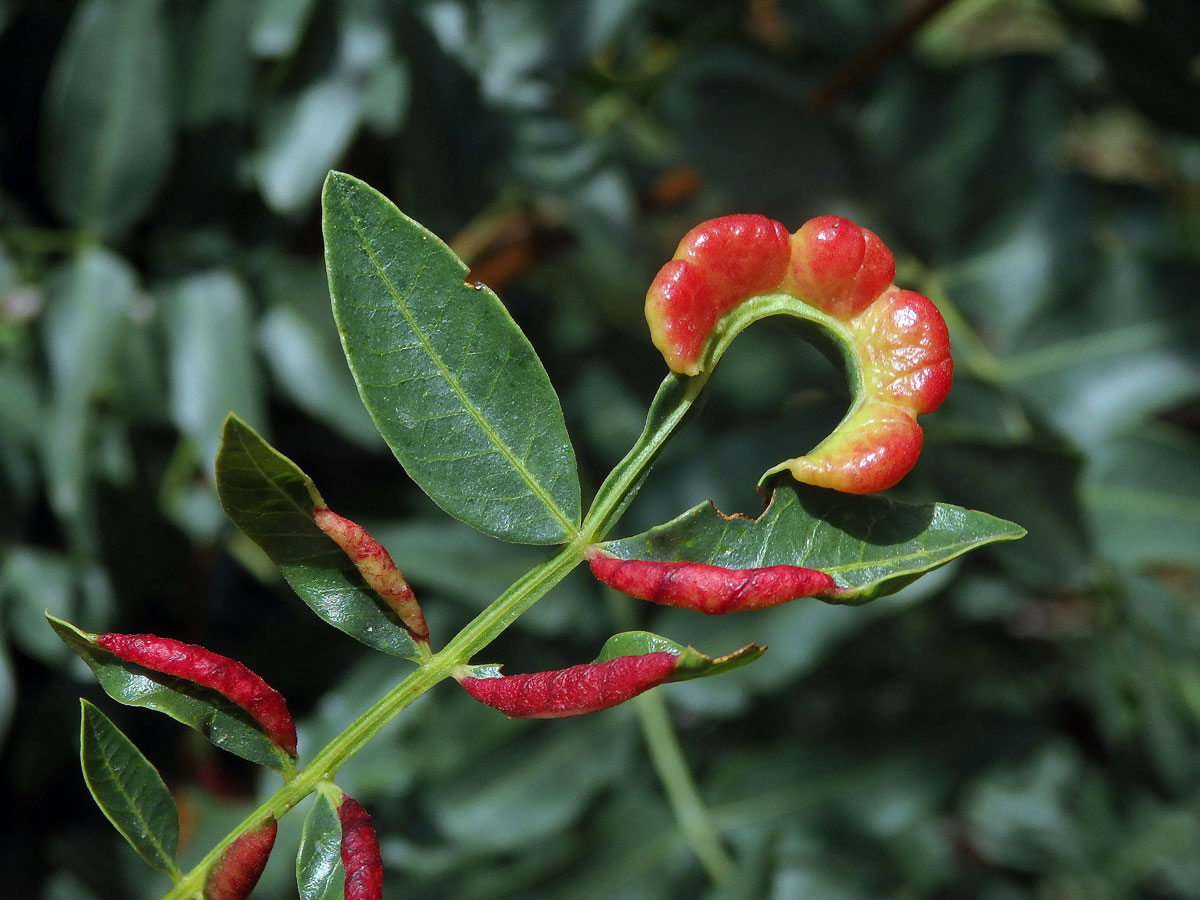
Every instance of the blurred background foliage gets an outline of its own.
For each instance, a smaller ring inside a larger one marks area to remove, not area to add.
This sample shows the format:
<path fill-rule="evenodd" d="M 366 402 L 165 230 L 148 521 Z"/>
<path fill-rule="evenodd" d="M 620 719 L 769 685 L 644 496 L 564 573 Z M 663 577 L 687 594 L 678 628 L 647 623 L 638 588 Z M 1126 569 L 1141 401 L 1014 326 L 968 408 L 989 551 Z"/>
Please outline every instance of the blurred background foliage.
<path fill-rule="evenodd" d="M 1200 34 L 1195 0 L 745 0 L 741 2 L 376 0 L 0 0 L 0 711 L 4 898 L 102 900 L 157 896 L 166 883 L 143 869 L 87 798 L 76 763 L 77 695 L 100 701 L 161 769 L 183 808 L 184 862 L 194 861 L 254 803 L 257 774 L 167 721 L 113 706 L 43 623 L 44 608 L 92 630 L 152 631 L 207 644 L 252 665 L 287 695 L 302 721 L 301 747 L 315 748 L 405 673 L 405 664 L 376 656 L 312 618 L 215 504 L 210 471 L 221 417 L 234 409 L 304 467 L 336 509 L 370 525 L 411 578 L 442 641 L 541 555 L 498 543 L 447 519 L 408 484 L 363 414 L 339 351 L 322 269 L 317 190 L 331 166 L 362 177 L 445 238 L 505 300 L 543 357 L 563 400 L 589 490 L 634 439 L 663 365 L 646 338 L 640 297 L 688 227 L 710 215 L 759 210 L 794 228 L 811 215 L 838 212 L 876 230 L 898 254 L 900 283 L 931 295 L 950 322 L 959 375 L 946 405 L 926 419 L 927 453 L 896 495 L 976 506 L 1025 524 L 1027 539 L 978 554 L 870 607 L 843 610 L 808 602 L 719 622 L 620 602 L 577 573 L 486 652 L 514 673 L 585 661 L 614 629 L 642 625 L 717 654 L 754 639 L 771 645 L 760 663 L 722 678 L 663 688 L 701 792 L 736 864 L 732 878 L 712 886 L 671 814 L 630 708 L 558 723 L 511 723 L 443 685 L 386 730 L 338 778 L 377 818 L 392 898 L 491 898 L 1149 898 L 1200 897 Z M 710 496 L 725 510 L 757 513 L 756 475 L 825 435 L 847 403 L 840 374 L 783 324 L 763 323 L 741 337 L 721 366 L 706 407 L 672 446 L 616 533 L 634 533 Z M 288 898 L 300 815 L 290 815 L 257 898 Z"/>

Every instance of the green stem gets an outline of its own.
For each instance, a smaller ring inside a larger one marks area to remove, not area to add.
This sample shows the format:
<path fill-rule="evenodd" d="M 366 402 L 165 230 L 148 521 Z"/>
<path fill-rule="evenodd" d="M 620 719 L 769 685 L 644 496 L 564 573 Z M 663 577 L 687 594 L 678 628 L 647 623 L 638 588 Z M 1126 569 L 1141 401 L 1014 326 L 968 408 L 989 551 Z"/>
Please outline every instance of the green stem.
<path fill-rule="evenodd" d="M 582 537 L 589 543 L 601 540 L 632 500 L 653 463 L 673 432 L 683 421 L 706 384 L 709 374 L 705 372 L 691 378 L 671 373 L 663 381 L 651 404 L 644 430 L 629 452 L 614 468 L 599 488 L 580 529 Z"/>
<path fill-rule="evenodd" d="M 442 650 L 423 661 L 420 666 L 350 724 L 302 769 L 285 775 L 285 783 L 237 826 L 164 896 L 162 900 L 201 900 L 205 875 L 227 846 L 241 835 L 260 824 L 269 813 L 279 818 L 324 782 L 331 781 L 342 764 L 379 732 L 391 719 L 484 648 L 570 572 L 581 561 L 588 545 L 602 538 L 626 506 L 668 438 L 683 419 L 705 384 L 706 375 L 690 379 L 669 375 L 654 400 L 643 435 L 604 482 L 576 540 L 563 546 L 556 554 L 524 575 L 458 633 Z"/>
<path fill-rule="evenodd" d="M 734 864 L 722 842 L 696 785 L 674 729 L 665 700 L 659 691 L 650 691 L 635 698 L 634 702 L 647 748 L 676 820 L 692 850 L 714 884 L 720 884 L 731 876 Z"/>
<path fill-rule="evenodd" d="M 204 877 L 226 847 L 242 834 L 260 824 L 269 813 L 279 819 L 323 782 L 331 780 L 344 762 L 360 749 L 400 712 L 450 674 L 455 667 L 466 662 L 504 630 L 520 615 L 571 571 L 581 561 L 584 544 L 577 542 L 564 546 L 559 552 L 523 576 L 465 627 L 444 649 L 431 657 L 356 719 L 316 755 L 303 769 L 299 770 L 220 842 L 164 896 L 162 900 L 199 900 L 202 895 Z"/>

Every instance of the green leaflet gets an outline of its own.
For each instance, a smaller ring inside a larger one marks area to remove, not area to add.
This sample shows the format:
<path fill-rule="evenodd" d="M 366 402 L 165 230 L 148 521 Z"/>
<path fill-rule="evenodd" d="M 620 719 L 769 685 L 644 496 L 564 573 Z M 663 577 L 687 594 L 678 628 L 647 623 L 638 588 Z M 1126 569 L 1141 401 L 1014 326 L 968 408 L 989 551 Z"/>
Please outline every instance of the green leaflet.
<path fill-rule="evenodd" d="M 178 880 L 179 872 L 175 858 L 178 841 L 179 820 L 175 803 L 156 769 L 116 726 L 97 708 L 85 700 L 81 700 L 81 724 L 80 757 L 84 779 L 93 798 L 103 813 L 148 865 Z"/>
<path fill-rule="evenodd" d="M 243 421 L 231 415 L 226 421 L 216 465 L 217 490 L 222 504 L 230 518 L 270 556 L 299 597 L 324 621 L 370 647 L 395 656 L 420 660 L 416 642 L 394 613 L 365 583 L 346 553 L 317 527 L 312 516 L 313 505 L 324 504 L 314 484 L 293 462 L 276 451 Z"/>
<path fill-rule="evenodd" d="M 759 658 L 767 648 L 754 644 L 749 644 L 723 656 L 715 658 L 702 653 L 690 646 L 685 646 L 655 634 L 643 631 L 634 631 L 616 634 L 607 640 L 595 662 L 602 662 L 621 656 L 641 655 L 663 651 L 675 653 L 679 658 L 668 682 L 676 682 L 717 675 L 748 664 Z"/>
<path fill-rule="evenodd" d="M 323 194 L 324 232 L 330 291 L 345 353 L 363 400 L 377 427 L 409 475 L 442 509 L 481 531 L 514 542 L 541 544 L 567 543 L 576 533 L 581 507 L 575 459 L 558 400 L 536 353 L 494 294 L 482 285 L 465 285 L 466 267 L 435 235 L 401 213 L 388 199 L 359 180 L 334 171 L 327 180 Z"/>
<path fill-rule="evenodd" d="M 947 504 L 909 505 L 873 496 L 854 496 L 801 484 L 779 483 L 766 510 L 758 519 L 724 515 L 708 503 L 700 504 L 674 520 L 638 535 L 601 544 L 604 552 L 622 559 L 698 562 L 738 569 L 791 564 L 829 573 L 842 591 L 836 597 L 821 598 L 833 603 L 858 604 L 897 591 L 917 577 L 987 543 L 1019 539 L 1025 532 L 1019 525 L 979 512 Z"/>
<path fill-rule="evenodd" d="M 340 795 L 339 789 L 324 784 L 318 791 L 304 823 L 296 864 L 296 882 L 301 900 L 343 900 L 345 875 L 341 859 L 342 831 L 335 803 L 330 794 Z"/>
<path fill-rule="evenodd" d="M 175 677 L 148 670 L 134 663 L 124 661 L 94 644 L 95 635 L 82 631 L 71 624 L 47 614 L 48 622 L 58 635 L 93 671 L 101 688 L 113 699 L 125 705 L 151 709 L 163 713 L 195 730 L 221 749 L 277 771 L 286 771 L 293 763 L 283 751 L 266 736 L 258 725 L 244 711 L 215 692 Z"/>

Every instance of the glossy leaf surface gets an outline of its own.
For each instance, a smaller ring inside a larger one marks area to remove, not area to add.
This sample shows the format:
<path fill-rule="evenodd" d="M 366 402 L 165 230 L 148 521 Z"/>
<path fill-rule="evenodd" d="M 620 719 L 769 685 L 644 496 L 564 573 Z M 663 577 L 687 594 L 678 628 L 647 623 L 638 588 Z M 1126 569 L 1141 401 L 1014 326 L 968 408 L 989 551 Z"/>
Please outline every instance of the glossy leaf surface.
<path fill-rule="evenodd" d="M 312 507 L 324 504 L 312 481 L 290 460 L 279 453 L 242 421 L 232 416 L 226 422 L 217 462 L 217 486 L 222 504 L 233 521 L 270 556 L 297 594 L 321 619 L 372 648 L 397 656 L 418 659 L 417 644 L 398 618 L 366 584 L 346 553 L 315 524 Z"/>
<path fill-rule="evenodd" d="M 178 842 L 179 818 L 175 803 L 156 769 L 116 726 L 96 706 L 81 700 L 81 765 L 88 788 L 103 813 L 148 865 L 174 877 L 178 872 L 175 857 Z"/>
<path fill-rule="evenodd" d="M 558 400 L 532 347 L 494 294 L 482 285 L 465 285 L 466 267 L 435 235 L 401 213 L 387 198 L 355 178 L 336 172 L 328 177 L 323 196 L 326 258 L 335 313 L 347 358 L 368 411 L 404 469 L 443 510 L 484 532 L 515 542 L 550 544 L 569 540 L 579 520 L 580 494 L 574 455 Z"/>
<path fill-rule="evenodd" d="M 624 559 L 700 562 L 732 568 L 752 568 L 775 565 L 797 565 L 831 574 L 840 591 L 826 602 L 858 604 L 895 591 L 919 576 L 972 549 L 994 542 L 1018 539 L 1025 533 L 1019 526 L 987 514 L 946 504 L 907 505 L 875 497 L 852 497 L 804 485 L 779 484 L 766 511 L 757 519 L 723 515 L 710 504 L 701 504 L 668 523 L 639 535 L 598 545 L 605 553 Z"/>
<path fill-rule="evenodd" d="M 336 807 L 327 790 L 320 790 L 317 794 L 305 820 L 296 863 L 296 882 L 301 900 L 343 900 L 345 877 L 341 857 L 342 830 Z"/>
<path fill-rule="evenodd" d="M 720 674 L 750 663 L 762 655 L 766 648 L 755 644 L 749 644 L 731 653 L 715 658 L 702 653 L 693 647 L 682 645 L 661 636 L 645 631 L 634 631 L 617 634 L 607 640 L 596 660 L 600 662 L 621 656 L 636 655 L 666 651 L 675 654 L 678 659 L 668 682 L 677 682 Z"/>
<path fill-rule="evenodd" d="M 261 765 L 280 770 L 290 765 L 287 755 L 272 742 L 246 712 L 214 691 L 201 688 L 183 679 L 151 671 L 133 663 L 123 661 L 94 643 L 96 636 L 83 631 L 65 621 L 48 616 L 49 623 L 59 636 L 93 671 L 101 687 L 112 699 L 129 706 L 143 707 L 163 713 L 197 731 L 218 747 Z"/>

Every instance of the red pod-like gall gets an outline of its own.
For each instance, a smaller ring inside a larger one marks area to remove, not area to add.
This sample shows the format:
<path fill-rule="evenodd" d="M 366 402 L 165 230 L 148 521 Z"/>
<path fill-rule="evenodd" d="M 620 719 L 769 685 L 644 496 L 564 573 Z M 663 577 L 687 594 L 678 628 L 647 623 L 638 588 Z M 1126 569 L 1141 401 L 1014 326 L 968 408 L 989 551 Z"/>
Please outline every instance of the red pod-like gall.
<path fill-rule="evenodd" d="M 154 671 L 176 677 L 215 691 L 245 711 L 274 743 L 293 757 L 296 753 L 296 730 L 284 698 L 255 673 L 239 662 L 199 646 L 149 634 L 127 634 L 107 633 L 97 637 L 96 644 L 121 659 Z"/>
<path fill-rule="evenodd" d="M 765 608 L 801 598 L 835 593 L 838 588 L 832 577 L 822 571 L 789 565 L 742 569 L 733 569 L 703 563 L 620 559 L 593 550 L 589 560 L 591 571 L 601 582 L 632 597 L 656 603 L 699 611 L 711 615 Z"/>
<path fill-rule="evenodd" d="M 344 797 L 337 811 L 342 833 L 340 852 L 345 878 L 344 900 L 381 900 L 383 872 L 381 853 L 371 817 L 360 803 L 348 797 Z"/>
<path fill-rule="evenodd" d="M 422 610 L 412 590 L 385 549 L 360 525 L 335 513 L 326 507 L 316 507 L 313 511 L 314 520 L 320 529 L 342 549 L 358 570 L 364 581 L 397 615 L 414 638 L 426 644 L 430 638 Z"/>
<path fill-rule="evenodd" d="M 203 891 L 204 900 L 246 900 L 261 876 L 274 845 L 277 833 L 277 822 L 272 814 L 261 826 L 240 836 L 228 845 L 206 876 Z"/>
<path fill-rule="evenodd" d="M 893 281 L 895 270 L 893 255 L 874 233 L 838 216 L 821 216 L 809 220 L 793 235 L 788 273 L 790 286 L 799 297 L 839 320 L 848 320 L 871 304 Z"/>
<path fill-rule="evenodd" d="M 862 404 L 855 413 L 847 417 L 829 437 L 808 454 L 782 463 L 797 481 L 852 494 L 876 493 L 888 489 L 900 481 L 915 465 L 923 443 L 922 430 L 911 410 L 881 401 L 871 400 Z"/>
<path fill-rule="evenodd" d="M 944 320 L 932 302 L 920 293 L 892 288 L 854 319 L 853 330 L 864 360 L 864 369 L 873 395 L 910 409 L 915 413 L 930 413 L 939 406 L 950 389 L 953 373 L 948 332 Z"/>
<path fill-rule="evenodd" d="M 659 272 L 647 293 L 645 311 L 653 342 L 663 354 L 671 370 L 690 375 L 698 374 L 700 354 L 719 318 L 745 298 L 777 288 L 786 273 L 790 251 L 789 237 L 784 225 L 760 215 L 738 214 L 709 220 L 695 227 L 683 238 L 672 259 Z"/>
<path fill-rule="evenodd" d="M 466 691 L 477 700 L 502 712 L 512 718 L 557 718 L 581 715 L 616 706 L 649 689 L 666 682 L 674 671 L 679 657 L 670 651 L 659 651 L 640 655 L 620 656 L 603 662 L 582 664 L 560 670 L 505 676 L 485 677 L 463 676 L 458 679 Z"/>

